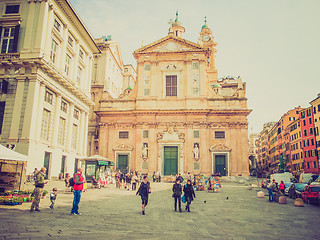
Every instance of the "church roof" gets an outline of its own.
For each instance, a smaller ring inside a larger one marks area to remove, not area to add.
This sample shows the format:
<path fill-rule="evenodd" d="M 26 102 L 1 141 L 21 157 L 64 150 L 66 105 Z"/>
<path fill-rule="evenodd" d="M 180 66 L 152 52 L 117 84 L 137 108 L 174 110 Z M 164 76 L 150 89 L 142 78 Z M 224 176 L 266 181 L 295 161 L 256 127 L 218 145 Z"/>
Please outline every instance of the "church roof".
<path fill-rule="evenodd" d="M 135 50 L 133 54 L 135 55 L 140 54 L 149 54 L 162 52 L 163 53 L 168 52 L 172 53 L 173 52 L 200 52 L 207 51 L 208 49 L 202 47 L 198 44 L 184 39 L 173 35 L 174 34 L 169 34 L 169 35 L 160 39 L 159 40 L 142 47 L 142 48 Z"/>

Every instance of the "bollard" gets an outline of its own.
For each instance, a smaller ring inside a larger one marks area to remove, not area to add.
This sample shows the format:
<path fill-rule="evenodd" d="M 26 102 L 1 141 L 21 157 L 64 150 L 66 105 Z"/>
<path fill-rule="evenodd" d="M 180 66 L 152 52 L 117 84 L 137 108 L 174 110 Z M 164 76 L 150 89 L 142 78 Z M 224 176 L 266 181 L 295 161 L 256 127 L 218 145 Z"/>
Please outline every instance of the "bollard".
<path fill-rule="evenodd" d="M 260 198 L 264 198 L 264 196 L 265 196 L 263 191 L 261 191 L 257 193 L 257 197 Z"/>
<path fill-rule="evenodd" d="M 279 199 L 279 204 L 287 204 L 287 200 L 285 196 L 280 196 Z"/>
<path fill-rule="evenodd" d="M 304 207 L 304 203 L 302 199 L 300 198 L 296 198 L 294 204 L 296 207 Z"/>

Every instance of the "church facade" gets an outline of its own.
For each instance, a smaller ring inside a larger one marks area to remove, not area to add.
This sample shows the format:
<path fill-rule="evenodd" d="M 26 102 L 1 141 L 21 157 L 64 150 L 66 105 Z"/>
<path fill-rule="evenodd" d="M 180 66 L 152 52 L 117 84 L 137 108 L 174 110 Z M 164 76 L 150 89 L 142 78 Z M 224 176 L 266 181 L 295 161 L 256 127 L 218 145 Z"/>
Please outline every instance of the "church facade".
<path fill-rule="evenodd" d="M 217 173 L 226 176 L 249 176 L 248 149 L 248 126 L 247 117 L 251 111 L 247 108 L 246 85 L 240 77 L 219 79 L 215 63 L 216 44 L 211 30 L 205 23 L 201 30 L 198 43 L 194 43 L 183 38 L 185 29 L 179 21 L 178 16 L 171 24 L 168 35 L 159 40 L 134 51 L 134 56 L 137 61 L 137 78 L 135 86 L 132 90 L 128 89 L 116 99 L 97 91 L 92 93 L 96 96 L 95 101 L 95 113 L 97 117 L 97 130 L 98 136 L 95 143 L 96 154 L 109 158 L 115 162 L 115 168 L 125 172 L 137 171 L 143 174 L 159 171 L 164 176 L 187 173 L 209 175 Z"/>

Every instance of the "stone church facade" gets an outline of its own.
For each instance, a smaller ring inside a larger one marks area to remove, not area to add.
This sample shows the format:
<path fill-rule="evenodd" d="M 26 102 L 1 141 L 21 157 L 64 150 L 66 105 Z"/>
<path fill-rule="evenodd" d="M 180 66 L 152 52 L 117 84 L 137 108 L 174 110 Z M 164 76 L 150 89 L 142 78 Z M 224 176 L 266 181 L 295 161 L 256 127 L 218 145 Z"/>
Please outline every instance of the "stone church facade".
<path fill-rule="evenodd" d="M 168 35 L 157 41 L 143 47 L 134 52 L 134 56 L 137 61 L 137 78 L 135 86 L 132 90 L 128 89 L 118 98 L 114 99 L 97 88 L 92 90 L 95 97 L 95 112 L 97 119 L 95 149 L 95 153 L 115 161 L 115 168 L 124 171 L 137 171 L 144 174 L 159 171 L 162 176 L 191 173 L 196 174 L 210 175 L 218 172 L 226 176 L 249 176 L 248 151 L 248 126 L 247 117 L 251 111 L 247 107 L 247 98 L 245 97 L 246 85 L 240 77 L 219 79 L 215 65 L 216 44 L 211 30 L 205 23 L 201 30 L 198 43 L 194 43 L 184 39 L 183 34 L 185 29 L 179 21 L 177 17 L 171 24 Z"/>

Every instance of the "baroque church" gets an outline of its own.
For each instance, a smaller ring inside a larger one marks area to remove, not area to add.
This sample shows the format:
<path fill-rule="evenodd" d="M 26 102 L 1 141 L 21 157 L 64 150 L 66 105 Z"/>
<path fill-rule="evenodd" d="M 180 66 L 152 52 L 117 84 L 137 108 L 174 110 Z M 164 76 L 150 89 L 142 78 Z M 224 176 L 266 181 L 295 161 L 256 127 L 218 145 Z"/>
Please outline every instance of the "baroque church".
<path fill-rule="evenodd" d="M 247 117 L 251 111 L 247 108 L 246 85 L 240 77 L 219 79 L 215 65 L 216 45 L 212 31 L 205 22 L 201 30 L 198 43 L 191 42 L 183 38 L 185 29 L 179 20 L 177 15 L 175 20 L 171 21 L 168 35 L 133 52 L 137 64 L 137 80 L 133 89 L 128 89 L 116 99 L 112 98 L 107 92 L 103 92 L 103 88 L 92 88 L 92 94 L 95 105 L 94 110 L 96 118 L 96 138 L 89 147 L 95 149 L 95 153 L 114 161 L 116 170 L 127 172 L 137 171 L 143 174 L 151 174 L 158 171 L 163 176 L 189 173 L 207 175 L 219 173 L 223 176 L 249 176 L 248 149 L 248 124 Z"/>

